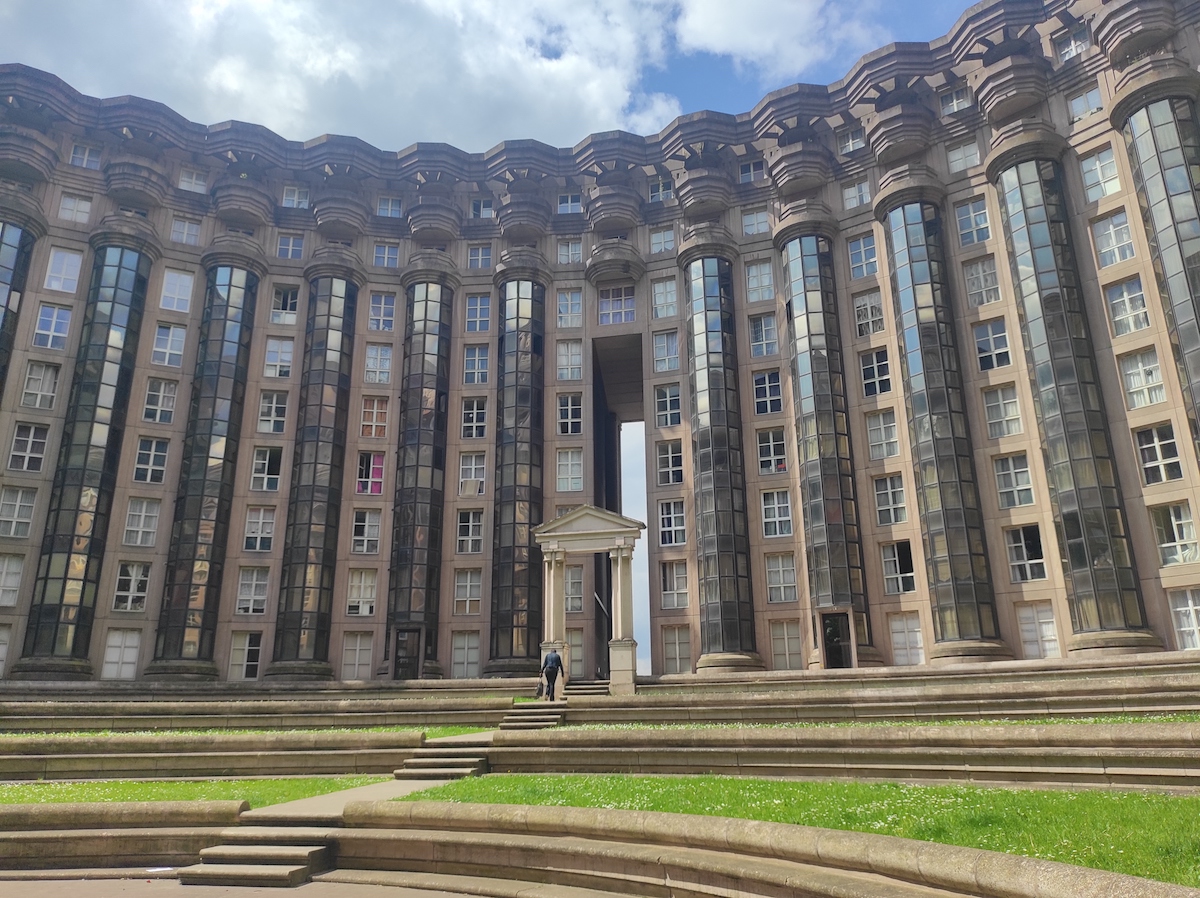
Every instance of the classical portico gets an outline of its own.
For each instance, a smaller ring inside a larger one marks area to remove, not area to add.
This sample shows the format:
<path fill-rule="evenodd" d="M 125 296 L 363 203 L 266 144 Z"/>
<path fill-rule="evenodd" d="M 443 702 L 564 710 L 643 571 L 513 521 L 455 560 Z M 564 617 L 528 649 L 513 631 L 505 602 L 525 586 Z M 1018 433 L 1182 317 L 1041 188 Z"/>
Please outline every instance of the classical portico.
<path fill-rule="evenodd" d="M 543 658 L 553 646 L 563 656 L 565 670 L 570 670 L 569 646 L 566 638 L 565 567 L 567 555 L 607 552 L 611 562 L 611 611 L 612 635 L 609 644 L 610 672 L 610 689 L 613 694 L 631 694 L 635 691 L 636 643 L 634 638 L 632 553 L 635 545 L 645 527 L 644 523 L 592 505 L 583 505 L 535 529 L 534 536 L 542 550 L 544 567 L 543 611 L 544 629 L 541 650 Z M 559 698 L 565 682 L 565 676 L 558 681 Z"/>

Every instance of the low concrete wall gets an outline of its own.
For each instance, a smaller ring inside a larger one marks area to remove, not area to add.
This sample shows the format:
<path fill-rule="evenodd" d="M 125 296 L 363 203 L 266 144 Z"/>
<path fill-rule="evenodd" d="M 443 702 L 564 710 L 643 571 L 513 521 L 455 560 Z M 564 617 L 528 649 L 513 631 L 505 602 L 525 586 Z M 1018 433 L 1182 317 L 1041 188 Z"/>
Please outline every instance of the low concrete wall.
<path fill-rule="evenodd" d="M 915 894 L 895 887 L 905 884 L 941 890 L 938 894 L 984 898 L 1200 898 L 1200 890 L 1042 860 L 884 836 L 764 822 L 634 811 L 424 802 L 352 802 L 345 807 L 344 829 L 336 833 L 339 872 L 354 869 L 409 870 L 574 885 L 625 893 L 641 885 L 655 890 L 641 894 L 704 895 L 723 888 L 744 895 L 823 895 L 858 896 Z"/>
<path fill-rule="evenodd" d="M 205 827 L 237 825 L 240 814 L 250 809 L 248 801 L 219 801 L 105 802 L 41 803 L 0 805 L 0 832 L 46 830 L 110 828 L 114 829 L 194 826 Z"/>

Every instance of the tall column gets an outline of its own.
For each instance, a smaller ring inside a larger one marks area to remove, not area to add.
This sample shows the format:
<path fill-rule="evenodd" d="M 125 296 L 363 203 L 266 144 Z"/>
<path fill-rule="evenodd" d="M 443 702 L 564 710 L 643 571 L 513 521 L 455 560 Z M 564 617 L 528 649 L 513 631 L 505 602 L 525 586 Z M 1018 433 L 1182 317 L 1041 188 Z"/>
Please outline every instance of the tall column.
<path fill-rule="evenodd" d="M 280 592 L 272 664 L 266 669 L 266 677 L 332 678 L 328 656 L 341 507 L 358 282 L 356 272 L 341 260 L 312 266 L 305 274 L 309 284 L 307 322 Z"/>
<path fill-rule="evenodd" d="M 742 439 L 737 355 L 733 312 L 732 265 L 728 259 L 707 253 L 715 246 L 699 246 L 681 253 L 680 264 L 687 278 L 687 322 L 696 533 L 695 550 L 698 566 L 698 598 L 700 613 L 701 651 L 697 669 L 761 669 L 763 663 L 756 651 Z"/>
<path fill-rule="evenodd" d="M 791 319 L 793 397 L 798 449 L 797 475 L 800 487 L 809 596 L 814 610 L 843 609 L 852 613 L 856 638 L 862 655 L 871 643 L 858 508 L 849 430 L 844 368 L 830 240 L 820 233 L 802 233 L 793 237 L 784 233 L 781 241 Z"/>
<path fill-rule="evenodd" d="M 123 436 L 149 272 L 157 250 L 145 240 L 101 231 L 93 236 L 94 263 L 63 432 L 21 659 L 13 666 L 14 679 L 89 679 L 93 672 L 89 657 L 91 631 L 121 454 Z"/>
<path fill-rule="evenodd" d="M 234 490 L 257 293 L 261 263 L 218 250 L 205 255 L 206 294 L 177 494 L 163 598 L 160 608 L 154 662 L 146 668 L 146 677 L 169 679 L 214 679 L 218 676 L 213 656 Z"/>
<path fill-rule="evenodd" d="M 1065 576 L 1073 635 L 1068 646 L 1072 654 L 1097 651 L 1137 651 L 1160 647 L 1160 642 L 1147 627 L 1127 523 L 1095 361 L 1058 159 L 1062 146 L 1061 138 L 1043 143 L 1024 143 L 1018 156 L 1001 153 L 988 167 L 989 178 L 997 183 L 1025 350 L 1035 396 L 1034 406 L 1047 468 L 1047 478 Z"/>
<path fill-rule="evenodd" d="M 503 265 L 497 275 L 500 309 L 499 357 L 498 362 L 495 508 L 494 513 L 490 655 L 484 674 L 494 676 L 531 674 L 537 672 L 542 625 L 542 558 L 532 532 L 542 521 L 543 452 L 544 326 L 545 286 L 532 278 L 539 272 L 523 263 L 520 267 Z"/>
<path fill-rule="evenodd" d="M 561 650 L 566 643 L 565 604 L 565 563 L 566 553 L 562 550 L 554 548 L 543 548 L 543 641 L 542 650 L 543 658 L 551 646 Z"/>
<path fill-rule="evenodd" d="M 886 227 L 894 308 L 917 495 L 928 576 L 936 643 L 929 655 L 933 661 L 986 661 L 1012 656 L 1000 640 L 971 442 L 966 415 L 961 372 L 942 237 L 940 207 L 925 194 L 901 191 L 883 196 L 875 207 Z"/>
<path fill-rule="evenodd" d="M 2 398 L 10 367 L 21 300 L 25 290 L 32 250 L 36 240 L 46 232 L 46 226 L 41 222 L 11 215 L 9 210 L 0 208 L 0 396 Z"/>
<path fill-rule="evenodd" d="M 1180 88 L 1180 94 L 1147 102 L 1137 93 L 1113 105 L 1112 123 L 1123 129 L 1159 289 L 1165 308 L 1165 317 L 1179 373 L 1186 409 L 1194 440 L 1200 432 L 1200 318 L 1200 207 L 1196 198 L 1200 187 L 1200 128 L 1194 96 L 1198 88 L 1194 71 L 1188 81 L 1173 85 L 1152 85 L 1171 93 L 1170 87 Z"/>
<path fill-rule="evenodd" d="M 616 546 L 609 553 L 612 569 L 612 638 L 609 644 L 610 656 L 610 692 L 615 695 L 635 693 L 637 643 L 634 637 L 633 604 L 633 578 L 632 565 L 633 543 L 629 544 Z"/>
<path fill-rule="evenodd" d="M 393 629 L 415 629 L 423 631 L 422 676 L 437 678 L 443 674 L 437 655 L 444 508 L 450 351 L 453 289 L 445 273 L 422 269 L 408 276 L 406 324 L 400 402 L 399 447 L 393 521 L 388 625 Z"/>

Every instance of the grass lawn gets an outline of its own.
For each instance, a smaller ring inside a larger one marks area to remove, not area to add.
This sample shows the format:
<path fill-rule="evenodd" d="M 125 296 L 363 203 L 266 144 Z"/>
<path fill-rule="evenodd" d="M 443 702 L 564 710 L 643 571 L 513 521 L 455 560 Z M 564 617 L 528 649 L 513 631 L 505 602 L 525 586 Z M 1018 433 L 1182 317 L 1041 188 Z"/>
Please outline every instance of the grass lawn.
<path fill-rule="evenodd" d="M 65 783 L 41 782 L 0 783 L 0 804 L 129 801 L 230 800 L 246 800 L 256 808 L 389 780 L 388 776 L 356 775 L 340 777 L 306 777 L 271 779 L 181 781 L 94 781 Z"/>
<path fill-rule="evenodd" d="M 398 799 L 612 808 L 724 816 L 875 833 L 1023 855 L 1200 887 L 1200 797 L 1131 792 L 1014 790 L 976 787 L 784 781 L 715 776 L 648 777 L 612 775 L 492 775 L 462 780 Z"/>
<path fill-rule="evenodd" d="M 1200 712 L 1180 712 L 1160 714 L 1118 714 L 1089 717 L 1057 717 L 972 719 L 940 719 L 924 720 L 907 718 L 858 720 L 762 722 L 699 722 L 654 724 L 630 723 L 564 724 L 559 728 L 600 730 L 684 729 L 865 727 L 930 726 L 997 726 L 1075 724 L 1177 723 L 1200 722 Z"/>

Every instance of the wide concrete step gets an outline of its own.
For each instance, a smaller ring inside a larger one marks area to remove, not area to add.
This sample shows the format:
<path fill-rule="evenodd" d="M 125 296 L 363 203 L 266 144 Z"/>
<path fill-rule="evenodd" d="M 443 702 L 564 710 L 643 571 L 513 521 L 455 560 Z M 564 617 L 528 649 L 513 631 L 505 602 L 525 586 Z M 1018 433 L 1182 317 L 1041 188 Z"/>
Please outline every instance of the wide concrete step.
<path fill-rule="evenodd" d="M 556 727 L 561 721 L 557 718 L 553 719 L 523 719 L 502 721 L 500 725 L 500 730 L 538 730 Z"/>
<path fill-rule="evenodd" d="M 480 775 L 481 771 L 479 767 L 448 767 L 410 768 L 398 768 L 394 773 L 394 778 L 404 780 L 442 780 L 457 779 Z"/>
<path fill-rule="evenodd" d="M 200 856 L 202 863 L 225 864 L 268 864 L 307 865 L 311 871 L 325 869 L 329 866 L 329 852 L 325 845 L 227 844 L 201 849 Z"/>
<path fill-rule="evenodd" d="M 429 746 L 416 749 L 409 760 L 429 757 L 450 758 L 485 758 L 487 750 L 490 746 L 490 742 L 485 744 L 470 746 Z"/>
<path fill-rule="evenodd" d="M 308 865 L 258 864 L 216 864 L 202 863 L 179 870 L 179 881 L 185 885 L 219 885 L 273 887 L 294 887 L 308 881 L 311 875 Z"/>
<path fill-rule="evenodd" d="M 405 761 L 404 769 L 438 768 L 447 766 L 464 767 L 481 767 L 486 766 L 487 761 L 486 757 L 480 756 L 450 755 L 428 755 L 411 758 Z"/>
<path fill-rule="evenodd" d="M 298 846 L 323 845 L 331 834 L 331 827 L 313 826 L 242 825 L 225 829 L 221 833 L 223 845 L 293 845 Z"/>
<path fill-rule="evenodd" d="M 611 891 L 538 882 L 443 873 L 412 872 L 385 870 L 335 870 L 312 877 L 314 881 L 364 885 L 374 885 L 495 898 L 613 898 Z M 659 893 L 650 891 L 640 892 L 629 888 L 621 890 L 621 894 L 633 898 L 648 898 Z"/>

